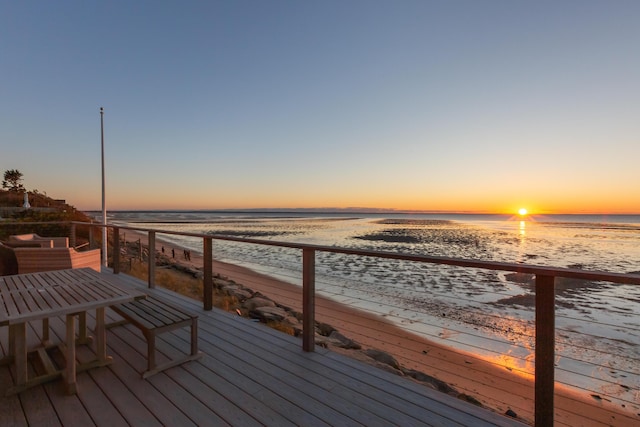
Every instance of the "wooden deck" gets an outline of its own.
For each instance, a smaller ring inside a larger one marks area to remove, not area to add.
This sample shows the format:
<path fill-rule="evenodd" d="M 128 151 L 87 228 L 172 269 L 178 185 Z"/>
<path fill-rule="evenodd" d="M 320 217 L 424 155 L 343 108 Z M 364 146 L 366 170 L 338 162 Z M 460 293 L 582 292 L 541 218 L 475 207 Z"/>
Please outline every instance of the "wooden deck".
<path fill-rule="evenodd" d="M 466 426 L 521 425 L 513 419 L 479 408 L 411 381 L 321 348 L 312 353 L 303 353 L 300 339 L 283 334 L 265 326 L 220 310 L 204 312 L 200 303 L 164 290 L 156 290 L 163 296 L 199 314 L 199 343 L 203 358 L 167 370 L 146 380 L 140 378 L 146 367 L 146 345 L 139 331 L 130 325 L 111 329 L 107 338 L 108 352 L 113 358 L 112 365 L 78 373 L 78 395 L 64 395 L 61 381 L 54 381 L 9 397 L 0 397 L 0 426 L 165 426 L 259 426 L 332 426 Z M 168 333 L 159 340 L 157 348 L 166 354 L 189 350 L 189 329 Z M 64 322 L 60 318 L 51 320 L 52 339 L 64 339 Z M 6 390 L 12 380 L 10 368 L 3 365 L 0 369 L 0 391 Z M 40 322 L 28 326 L 29 343 L 35 345 L 41 332 Z M 144 287 L 144 283 L 122 274 L 111 278 L 131 285 Z M 3 355 L 7 352 L 7 328 L 0 328 L 0 344 Z M 78 349 L 79 358 L 93 356 L 91 349 L 82 347 Z M 108 316 L 117 319 L 117 315 L 109 310 Z M 93 325 L 91 314 L 88 324 Z"/>

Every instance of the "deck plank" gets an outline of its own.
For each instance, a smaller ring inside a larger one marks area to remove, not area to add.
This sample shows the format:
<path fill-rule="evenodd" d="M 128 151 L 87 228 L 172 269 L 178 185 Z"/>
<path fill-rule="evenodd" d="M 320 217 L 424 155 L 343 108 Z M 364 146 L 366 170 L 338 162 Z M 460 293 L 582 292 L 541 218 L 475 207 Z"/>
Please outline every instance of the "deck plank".
<path fill-rule="evenodd" d="M 54 427 L 62 425 L 54 409 L 50 403 L 44 388 L 38 387 L 24 392 L 21 400 L 23 407 L 22 409 L 27 419 L 29 425 L 37 425 L 45 427 Z"/>
<path fill-rule="evenodd" d="M 391 396 L 396 399 L 395 406 L 389 406 L 389 392 L 384 389 L 377 389 L 370 384 L 360 383 L 350 373 L 346 373 L 339 378 L 337 372 L 332 372 L 331 378 L 327 378 L 327 366 L 320 365 L 315 367 L 308 358 L 315 358 L 314 354 L 300 354 L 299 342 L 295 342 L 293 354 L 298 358 L 307 358 L 302 365 L 290 366 L 290 359 L 279 354 L 276 350 L 282 350 L 279 343 L 273 347 L 272 340 L 261 340 L 265 343 L 259 344 L 260 336 L 269 335 L 270 331 L 260 331 L 248 342 L 239 343 L 237 348 L 230 348 L 221 354 L 245 354 L 257 351 L 264 355 L 256 364 L 261 365 L 266 361 L 272 364 L 269 370 L 284 362 L 287 366 L 288 374 L 295 372 L 310 378 L 314 384 L 331 383 L 330 396 L 337 398 L 328 403 L 334 408 L 341 408 L 344 414 L 357 418 L 358 412 L 369 418 L 357 420 L 366 425 L 387 425 L 391 424 L 404 425 L 411 424 L 425 415 L 424 410 L 416 406 L 417 411 L 412 411 L 412 405 L 400 398 Z M 477 423 L 477 418 L 468 416 L 464 412 L 462 417 L 443 417 L 432 411 L 429 416 L 429 425 L 461 425 Z M 217 338 L 226 334 L 229 341 L 234 341 L 233 322 L 218 326 Z M 368 395 L 362 394 L 358 397 L 359 407 L 347 404 L 348 400 L 353 398 L 358 388 L 365 388 Z M 207 331 L 211 328 L 204 328 L 205 332 L 200 340 L 207 340 Z M 329 394 L 312 396 L 320 401 Z M 307 392 L 310 388 L 300 383 L 299 388 Z M 293 382 L 297 380 L 291 376 L 286 382 Z M 279 333 L 277 338 L 284 337 Z M 447 406 L 443 410 L 451 410 Z M 234 356 L 231 361 L 237 361 Z M 377 399 L 371 399 L 373 394 Z M 214 356 L 218 352 L 211 352 Z M 341 382 L 344 384 L 335 386 Z M 397 410 L 402 407 L 402 411 Z"/>
<path fill-rule="evenodd" d="M 145 363 L 140 354 L 118 336 L 114 334 L 109 343 L 111 353 L 114 358 L 114 363 L 109 367 L 128 389 L 134 394 L 141 404 L 148 408 L 158 419 L 163 425 L 170 426 L 197 426 L 178 407 L 159 390 L 147 381 L 139 381 L 140 371 L 145 369 Z M 135 361 L 140 359 L 141 363 L 136 369 L 127 361 Z"/>
<path fill-rule="evenodd" d="M 27 421 L 26 414 L 21 406 L 20 399 L 17 395 L 1 398 L 0 396 L 0 425 L 8 427 L 25 427 L 29 425 Z M 9 384 L 12 380 L 8 367 L 4 367 L 0 368 L 0 384 Z"/>
<path fill-rule="evenodd" d="M 212 425 L 213 426 L 227 426 L 231 425 L 194 396 L 190 391 L 181 387 L 164 373 L 149 378 L 147 381 L 151 382 L 155 387 L 163 391 L 163 393 L 185 411 L 191 420 L 200 426 Z"/>
<path fill-rule="evenodd" d="M 197 376 L 210 387 L 220 391 L 225 397 L 235 403 L 239 409 L 251 414 L 263 423 L 267 425 L 275 425 L 284 427 L 297 425 L 282 415 L 283 410 L 288 410 L 290 405 L 282 405 L 282 399 L 276 399 L 277 396 L 259 384 L 253 383 L 253 387 L 243 388 L 246 377 L 237 375 L 235 371 L 225 369 L 224 365 L 220 365 L 220 372 L 231 374 L 227 376 L 219 375 L 209 367 L 199 363 L 185 365 L 185 369 Z M 263 395 L 268 391 L 269 397 Z"/>
<path fill-rule="evenodd" d="M 303 364 L 291 366 L 289 358 L 283 357 L 280 353 L 282 352 L 281 343 L 276 344 L 270 339 L 259 344 L 260 335 L 269 335 L 269 331 L 263 330 L 249 342 L 239 343 L 238 349 L 229 349 L 224 353 L 238 353 L 242 354 L 259 352 L 264 355 L 257 363 L 261 364 L 266 361 L 276 366 L 286 364 L 288 372 L 311 379 L 314 384 L 323 384 L 334 395 L 346 398 L 353 397 L 353 392 L 359 387 L 363 388 L 363 383 L 358 383 L 350 373 L 342 375 L 332 371 L 329 379 L 326 365 L 313 363 L 313 359 L 317 357 L 312 353 L 305 354 L 300 351 L 299 342 L 295 342 L 295 346 L 292 352 L 294 357 L 303 358 Z M 395 408 L 387 406 L 389 395 L 385 392 L 377 393 L 378 400 L 368 400 L 364 413 L 369 414 L 378 412 L 380 417 L 387 418 L 386 422 L 405 423 L 412 421 L 401 415 L 395 419 L 390 419 Z M 238 341 L 233 339 L 233 332 L 229 332 L 233 323 L 219 327 L 221 331 L 216 333 L 216 337 L 227 334 L 227 340 Z M 444 425 L 450 425 L 455 424 L 449 419 L 442 419 Z M 350 406 L 345 408 L 353 415 L 354 407 Z M 368 393 L 371 393 L 370 384 L 364 384 Z M 431 422 L 435 423 L 436 414 L 432 414 Z M 368 426 L 374 421 L 370 419 L 365 421 Z M 202 339 L 207 339 L 206 332 L 209 328 L 205 328 L 205 335 Z M 333 405 L 341 406 L 339 402 L 332 402 Z M 402 401 L 399 405 L 407 410 Z M 288 381 L 297 381 L 292 376 Z M 339 390 L 344 390 L 344 395 L 340 395 Z M 361 395 L 366 400 L 368 396 Z"/>
<path fill-rule="evenodd" d="M 105 389 L 120 391 L 116 384 L 98 384 L 92 375 L 104 369 L 95 369 L 88 373 L 84 373 L 77 376 L 77 380 L 78 388 L 83 390 L 83 393 L 77 394 L 78 404 L 82 406 L 82 410 L 74 406 L 73 413 L 65 413 L 64 418 L 63 425 L 85 425 L 76 423 L 71 424 L 65 419 L 73 419 L 80 416 L 83 412 L 85 418 L 91 420 L 91 425 L 111 427 L 112 426 L 127 426 L 129 424 L 121 413 L 105 393 Z M 51 338 L 55 343 L 64 340 L 65 334 L 65 326 L 62 318 L 54 318 L 50 320 L 50 330 Z M 61 385 L 57 382 L 47 383 L 46 386 L 50 391 L 50 398 L 72 401 L 76 396 L 64 396 Z M 81 346 L 77 348 L 78 358 L 90 359 L 95 355 L 87 356 L 88 350 Z M 82 418 L 82 423 L 89 422 Z"/>
<path fill-rule="evenodd" d="M 225 396 L 216 390 L 211 388 L 197 377 L 187 370 L 180 368 L 167 370 L 167 376 L 171 378 L 174 382 L 183 388 L 189 389 L 192 395 L 223 419 L 227 423 L 231 425 L 239 425 L 248 427 L 261 425 L 259 421 L 254 418 L 251 413 L 242 411 L 230 401 L 225 398 Z"/>
<path fill-rule="evenodd" d="M 110 329 L 107 337 L 108 353 L 114 358 L 111 365 L 78 374 L 78 395 L 65 396 L 59 380 L 38 386 L 16 396 L 0 397 L 0 425 L 14 426 L 101 425 L 177 425 L 184 426 L 203 425 L 332 426 L 381 426 L 520 425 L 518 422 L 458 400 L 406 379 L 321 348 L 311 354 L 302 351 L 300 340 L 238 316 L 215 309 L 206 313 L 199 302 L 159 289 L 156 293 L 185 309 L 199 314 L 199 343 L 205 357 L 167 370 L 143 381 L 140 376 L 146 368 L 146 343 L 138 330 L 130 325 Z M 158 360 L 189 349 L 190 335 L 187 327 L 162 335 L 158 342 Z M 64 319 L 51 319 L 51 339 L 57 342 L 64 339 Z M 29 345 L 37 345 L 41 332 L 40 322 L 31 322 L 29 329 Z M 12 381 L 8 365 L 0 368 L 0 391 Z M 122 274 L 109 279 L 138 287 L 146 285 Z M 7 328 L 0 328 L 0 343 L 3 353 L 7 347 Z M 83 346 L 78 352 L 78 358 L 93 356 L 93 351 Z M 91 311 L 87 315 L 89 326 L 95 325 L 95 313 Z M 107 309 L 110 321 L 119 317 Z"/>
<path fill-rule="evenodd" d="M 250 342 L 239 343 L 235 358 L 228 358 L 229 364 L 243 360 L 247 365 L 243 370 L 258 369 L 267 362 L 267 370 L 272 377 L 263 378 L 262 382 L 273 383 L 282 394 L 282 386 L 274 381 L 274 379 L 293 385 L 293 396 L 289 398 L 303 404 L 304 400 L 316 401 L 332 408 L 331 413 L 320 407 L 311 407 L 316 413 L 324 413 L 326 417 L 330 416 L 331 424 L 357 422 L 367 426 L 382 425 L 408 425 L 416 421 L 384 402 L 384 392 L 381 399 L 376 400 L 370 397 L 374 389 L 367 390 L 366 394 L 361 393 L 356 382 L 348 375 L 339 375 L 337 371 L 328 371 L 316 363 L 314 354 L 306 354 L 299 350 L 298 358 L 303 361 L 303 365 L 292 363 L 290 358 L 277 353 L 271 342 L 261 342 L 255 339 Z M 233 339 L 233 335 L 225 327 L 215 335 Z M 430 421 L 437 425 L 446 425 L 446 423 L 435 423 L 438 414 L 432 414 Z"/>

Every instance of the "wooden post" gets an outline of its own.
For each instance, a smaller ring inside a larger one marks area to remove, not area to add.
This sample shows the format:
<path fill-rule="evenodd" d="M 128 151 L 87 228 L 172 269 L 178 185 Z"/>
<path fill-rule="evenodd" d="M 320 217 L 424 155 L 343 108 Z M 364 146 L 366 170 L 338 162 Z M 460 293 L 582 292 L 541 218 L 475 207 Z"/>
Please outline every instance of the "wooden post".
<path fill-rule="evenodd" d="M 303 308 L 303 350 L 307 352 L 313 352 L 315 343 L 315 250 L 311 249 L 303 249 L 303 300 L 302 304 Z"/>
<path fill-rule="evenodd" d="M 28 369 L 27 360 L 28 354 L 26 336 L 26 323 L 17 323 L 19 324 L 9 325 L 9 336 L 13 338 L 10 343 L 10 347 L 13 351 L 13 353 L 9 355 L 14 357 L 14 361 L 16 370 L 16 386 L 24 385 L 28 379 Z"/>
<path fill-rule="evenodd" d="M 75 318 L 76 314 L 66 314 L 66 336 L 65 340 L 66 346 L 65 352 L 66 362 L 66 367 L 63 375 L 64 379 L 65 389 L 67 394 L 77 394 L 76 375 L 76 356 L 75 333 Z"/>
<path fill-rule="evenodd" d="M 203 290 L 204 310 L 212 310 L 213 304 L 213 282 L 212 239 L 211 237 L 203 237 Z"/>
<path fill-rule="evenodd" d="M 119 227 L 113 227 L 113 274 L 120 274 L 120 244 L 119 231 Z"/>
<path fill-rule="evenodd" d="M 155 288 L 155 269 L 156 265 L 155 258 L 156 251 L 155 250 L 156 243 L 155 242 L 156 233 L 153 231 L 149 231 L 148 236 L 148 288 Z M 140 252 L 141 259 L 142 257 L 142 249 Z"/>
<path fill-rule="evenodd" d="M 554 375 L 555 347 L 555 295 L 554 276 L 536 275 L 536 297 L 535 301 L 536 305 L 535 370 L 535 427 L 554 426 L 554 386 L 555 382 Z"/>
<path fill-rule="evenodd" d="M 107 355 L 106 335 L 105 314 L 105 307 L 101 307 L 96 309 L 96 321 L 95 325 L 96 345 L 96 355 L 98 360 L 101 365 L 105 364 L 109 359 Z"/>

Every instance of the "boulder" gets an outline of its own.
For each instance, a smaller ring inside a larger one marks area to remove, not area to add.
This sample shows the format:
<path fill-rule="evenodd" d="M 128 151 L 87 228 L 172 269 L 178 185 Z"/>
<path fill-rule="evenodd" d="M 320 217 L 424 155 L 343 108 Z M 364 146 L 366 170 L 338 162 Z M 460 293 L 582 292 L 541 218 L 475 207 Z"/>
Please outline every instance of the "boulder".
<path fill-rule="evenodd" d="M 323 336 L 327 336 L 327 337 L 331 335 L 331 333 L 335 331 L 335 328 L 330 325 L 325 323 L 317 322 L 316 327 L 316 329 L 317 333 Z"/>
<path fill-rule="evenodd" d="M 339 331 L 334 330 L 329 336 L 330 339 L 337 343 L 336 345 L 343 348 L 348 349 L 361 349 L 361 345 L 355 341 L 345 336 L 338 332 Z"/>
<path fill-rule="evenodd" d="M 458 395 L 457 391 L 448 384 L 447 383 L 429 375 L 419 371 L 408 369 L 403 369 L 404 374 L 411 377 L 416 380 L 430 385 L 438 391 L 452 395 Z"/>
<path fill-rule="evenodd" d="M 281 308 L 273 306 L 262 306 L 252 309 L 249 313 L 251 317 L 259 319 L 265 323 L 271 321 L 280 322 L 287 318 L 287 314 L 285 310 Z"/>
<path fill-rule="evenodd" d="M 248 291 L 243 289 L 237 288 L 232 288 L 228 287 L 223 289 L 226 294 L 230 296 L 232 296 L 236 298 L 240 301 L 245 301 L 251 298 L 252 294 Z"/>
<path fill-rule="evenodd" d="M 214 286 L 218 287 L 219 288 L 223 288 L 227 286 L 236 286 L 237 288 L 237 285 L 233 284 L 229 281 L 224 279 L 218 278 L 214 278 L 213 281 Z"/>
<path fill-rule="evenodd" d="M 259 307 L 275 307 L 276 305 L 274 301 L 264 298 L 255 297 L 248 299 L 243 303 L 243 307 L 250 311 L 252 311 Z"/>
<path fill-rule="evenodd" d="M 364 351 L 366 355 L 377 361 L 388 365 L 396 369 L 400 369 L 400 365 L 396 359 L 388 353 L 380 350 L 374 349 L 368 349 Z"/>

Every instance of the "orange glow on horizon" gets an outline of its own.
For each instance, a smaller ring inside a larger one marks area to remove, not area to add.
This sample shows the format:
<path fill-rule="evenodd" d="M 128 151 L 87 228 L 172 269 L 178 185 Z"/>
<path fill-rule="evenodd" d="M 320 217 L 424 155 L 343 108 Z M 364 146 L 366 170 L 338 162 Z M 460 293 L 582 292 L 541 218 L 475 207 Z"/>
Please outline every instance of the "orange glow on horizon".
<path fill-rule="evenodd" d="M 233 191 L 224 187 L 212 187 L 205 191 L 177 190 L 176 188 L 159 186 L 147 191 L 134 191 L 131 187 L 107 193 L 107 210 L 205 210 L 228 209 L 306 209 L 325 210 L 338 209 L 390 211 L 405 212 L 491 214 L 499 214 L 520 217 L 532 218 L 538 215 L 567 214 L 592 214 L 597 215 L 640 214 L 640 200 L 627 197 L 623 200 L 615 196 L 594 195 L 590 197 L 553 197 L 541 194 L 528 194 L 524 197 L 515 190 L 513 194 L 467 193 L 436 193 L 419 196 L 416 192 L 377 196 L 373 196 L 365 192 L 342 194 L 319 192 L 311 192 L 300 196 L 275 190 L 261 191 L 246 188 L 241 191 Z M 82 210 L 100 210 L 100 201 L 91 193 L 87 195 L 78 194 L 78 200 L 68 200 L 71 204 Z M 521 214 L 519 209 L 526 209 L 526 215 Z"/>
<path fill-rule="evenodd" d="M 531 218 L 536 215 L 573 214 L 614 215 L 640 215 L 640 208 L 617 206 L 611 206 L 593 208 L 589 206 L 578 205 L 572 208 L 568 206 L 551 206 L 547 208 L 526 208 L 526 215 L 520 212 L 520 208 L 497 205 L 489 205 L 471 206 L 466 204 L 420 205 L 400 204 L 396 205 L 388 203 L 383 204 L 361 203 L 333 203 L 329 201 L 314 203 L 291 202 L 283 200 L 279 203 L 258 198 L 252 201 L 232 199 L 222 203 L 208 203 L 204 201 L 195 204 L 193 200 L 181 200 L 177 197 L 169 203 L 164 199 L 159 201 L 155 200 L 134 199 L 109 200 L 107 206 L 107 210 L 172 210 L 263 209 L 304 209 L 327 210 L 338 209 L 362 210 L 395 211 L 402 212 L 491 214 L 514 215 L 518 218 Z M 99 204 L 93 203 L 79 203 L 78 210 L 99 210 Z M 75 204 L 70 200 L 71 204 Z"/>

